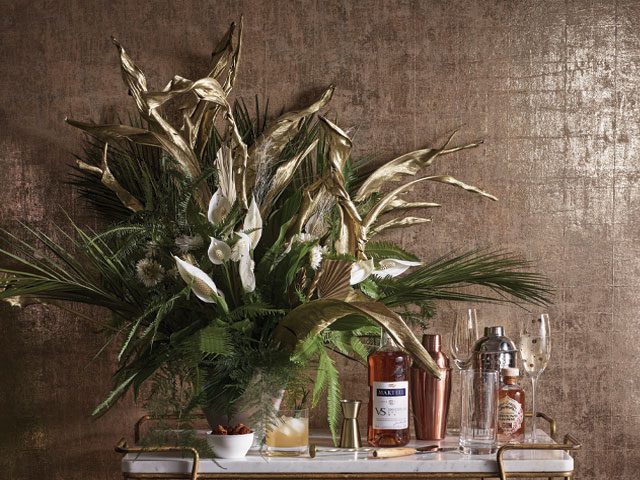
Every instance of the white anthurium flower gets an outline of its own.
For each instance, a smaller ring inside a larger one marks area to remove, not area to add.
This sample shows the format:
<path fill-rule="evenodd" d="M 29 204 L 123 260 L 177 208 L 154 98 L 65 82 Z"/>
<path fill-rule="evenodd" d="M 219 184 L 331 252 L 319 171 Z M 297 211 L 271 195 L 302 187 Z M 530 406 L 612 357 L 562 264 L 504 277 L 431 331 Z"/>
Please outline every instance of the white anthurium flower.
<path fill-rule="evenodd" d="M 228 244 L 221 240 L 211 237 L 210 236 L 211 241 L 210 245 L 208 249 L 208 256 L 211 262 L 216 265 L 220 265 L 230 259 L 231 255 L 231 248 Z"/>
<path fill-rule="evenodd" d="M 243 223 L 243 229 L 247 234 L 251 241 L 251 250 L 255 249 L 261 237 L 263 225 L 262 218 L 255 197 L 253 197 Z"/>
<path fill-rule="evenodd" d="M 396 259 L 384 259 L 379 261 L 379 267 L 371 273 L 381 278 L 392 277 L 396 277 L 402 274 L 411 267 L 423 265 L 421 262 Z"/>
<path fill-rule="evenodd" d="M 191 286 L 191 289 L 198 298 L 204 302 L 209 303 L 217 303 L 215 297 L 220 297 L 224 300 L 224 295 L 217 287 L 211 278 L 203 271 L 197 267 L 183 260 L 176 256 L 174 256 L 179 274 L 186 283 Z"/>
<path fill-rule="evenodd" d="M 230 212 L 232 207 L 232 204 L 227 197 L 224 196 L 220 187 L 213 195 L 209 203 L 208 212 L 208 220 L 213 224 L 218 224 L 222 222 Z"/>
<path fill-rule="evenodd" d="M 353 263 L 351 269 L 351 273 L 350 284 L 353 285 L 357 284 L 363 281 L 369 277 L 373 273 L 374 269 L 374 262 L 372 258 L 368 260 L 361 260 Z"/>

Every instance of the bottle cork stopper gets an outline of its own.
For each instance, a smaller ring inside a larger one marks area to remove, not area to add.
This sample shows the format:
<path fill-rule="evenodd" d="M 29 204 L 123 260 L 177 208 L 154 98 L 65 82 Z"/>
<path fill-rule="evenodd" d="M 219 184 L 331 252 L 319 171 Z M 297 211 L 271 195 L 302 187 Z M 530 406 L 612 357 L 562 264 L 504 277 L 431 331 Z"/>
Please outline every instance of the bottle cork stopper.
<path fill-rule="evenodd" d="M 517 368 L 508 367 L 502 369 L 502 373 L 504 377 L 518 377 L 519 375 L 519 369 Z"/>

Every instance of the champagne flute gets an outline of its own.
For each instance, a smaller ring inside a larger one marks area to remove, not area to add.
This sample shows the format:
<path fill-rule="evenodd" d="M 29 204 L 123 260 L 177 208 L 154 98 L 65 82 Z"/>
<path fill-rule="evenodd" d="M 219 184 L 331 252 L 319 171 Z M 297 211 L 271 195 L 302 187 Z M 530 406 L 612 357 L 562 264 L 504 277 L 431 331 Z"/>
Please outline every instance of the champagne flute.
<path fill-rule="evenodd" d="M 469 367 L 469 362 L 472 355 L 474 345 L 478 338 L 477 319 L 477 310 L 474 308 L 469 308 L 465 319 L 460 315 L 456 315 L 454 325 L 452 337 L 452 345 L 451 354 L 454 359 L 454 363 L 460 371 Z"/>
<path fill-rule="evenodd" d="M 462 370 L 469 369 L 472 357 L 473 347 L 478 338 L 477 319 L 477 311 L 473 308 L 469 308 L 466 313 L 466 316 L 458 312 L 455 316 L 453 330 L 451 336 L 451 355 L 453 359 L 453 363 L 458 371 L 459 378 L 462 378 Z M 461 433 L 457 426 L 452 428 L 447 428 L 447 434 L 454 435 Z M 462 405 L 462 396 L 460 396 L 460 405 Z"/>
<path fill-rule="evenodd" d="M 525 372 L 531 380 L 532 389 L 531 395 L 532 423 L 530 441 L 532 443 L 536 443 L 536 386 L 540 375 L 545 369 L 549 361 L 551 350 L 550 327 L 548 314 L 544 313 L 531 319 L 525 320 L 521 325 L 520 351 L 522 362 Z"/>

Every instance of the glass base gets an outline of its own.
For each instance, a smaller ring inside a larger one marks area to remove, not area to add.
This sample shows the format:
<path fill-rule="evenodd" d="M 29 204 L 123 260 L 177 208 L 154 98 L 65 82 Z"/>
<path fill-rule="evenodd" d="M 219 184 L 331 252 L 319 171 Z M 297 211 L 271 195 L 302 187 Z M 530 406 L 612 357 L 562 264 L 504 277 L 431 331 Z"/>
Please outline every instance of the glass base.
<path fill-rule="evenodd" d="M 494 444 L 488 445 L 485 443 L 474 443 L 470 442 L 460 446 L 460 450 L 462 454 L 469 455 L 486 455 L 493 454 L 497 452 L 497 446 Z"/>
<path fill-rule="evenodd" d="M 282 447 L 264 446 L 263 454 L 267 456 L 278 457 L 295 457 L 307 454 L 308 447 L 306 446 L 292 447 Z"/>

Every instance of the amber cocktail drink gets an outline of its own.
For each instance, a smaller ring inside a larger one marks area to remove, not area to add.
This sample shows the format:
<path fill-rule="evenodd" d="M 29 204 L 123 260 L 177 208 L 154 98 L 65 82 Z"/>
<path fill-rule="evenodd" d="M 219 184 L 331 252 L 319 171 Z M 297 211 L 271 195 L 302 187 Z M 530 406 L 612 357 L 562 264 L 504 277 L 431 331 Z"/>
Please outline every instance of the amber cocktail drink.
<path fill-rule="evenodd" d="M 276 456 L 298 456 L 306 453 L 308 447 L 309 437 L 308 409 L 302 409 L 300 410 L 281 410 L 273 425 L 271 425 L 267 431 L 266 440 L 266 454 Z"/>

